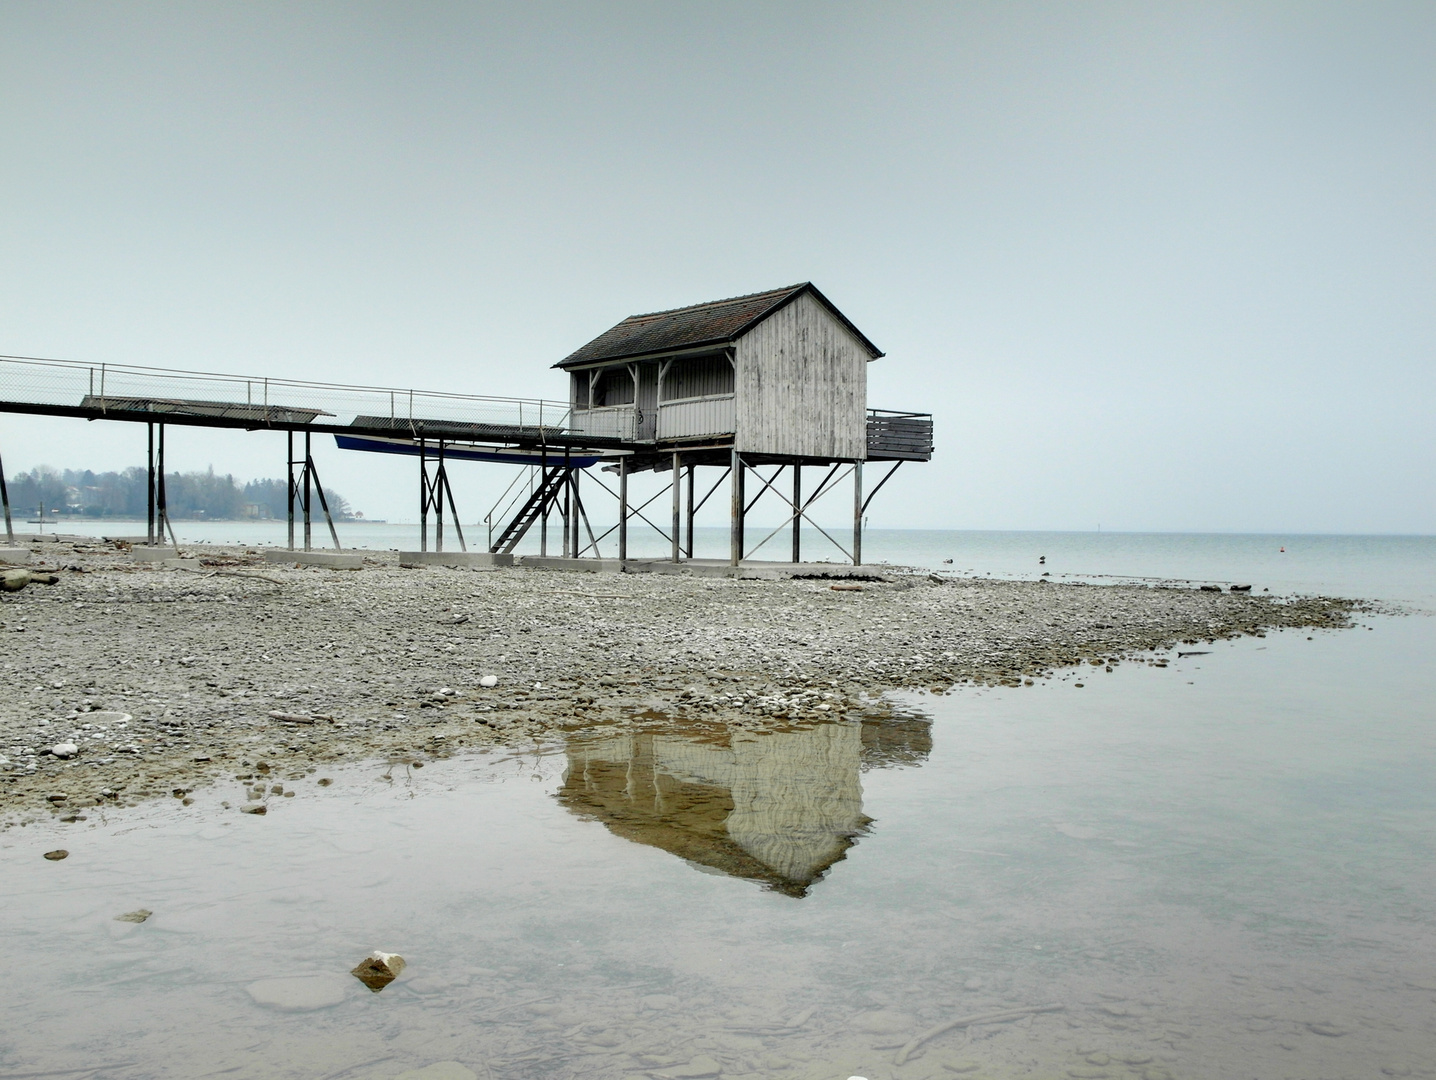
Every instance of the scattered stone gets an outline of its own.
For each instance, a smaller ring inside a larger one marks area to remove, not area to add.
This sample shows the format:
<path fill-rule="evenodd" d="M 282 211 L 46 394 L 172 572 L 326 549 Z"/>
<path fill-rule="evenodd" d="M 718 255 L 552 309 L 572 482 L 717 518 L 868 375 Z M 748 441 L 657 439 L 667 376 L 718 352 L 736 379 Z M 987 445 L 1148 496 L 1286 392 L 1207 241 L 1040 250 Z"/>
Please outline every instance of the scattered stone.
<path fill-rule="evenodd" d="M 490 674 L 482 677 L 479 681 L 479 686 L 486 688 L 492 688 L 497 686 L 499 680 L 496 675 Z"/>
<path fill-rule="evenodd" d="M 50 753 L 57 758 L 66 759 L 77 756 L 79 752 L 79 748 L 77 744 L 73 742 L 63 742 L 53 745 L 50 750 Z"/>
<path fill-rule="evenodd" d="M 267 814 L 267 806 L 263 803 L 255 803 L 257 804 L 241 807 L 241 813 L 257 815 L 263 815 Z"/>
<path fill-rule="evenodd" d="M 372 991 L 377 993 L 394 981 L 402 972 L 406 965 L 404 958 L 397 954 L 374 951 L 350 973 L 362 982 Z"/>
<path fill-rule="evenodd" d="M 138 909 L 136 910 L 119 915 L 114 918 L 114 921 L 132 923 L 142 923 L 152 916 L 153 912 L 147 909 Z"/>
<path fill-rule="evenodd" d="M 1328 1037 L 1341 1037 L 1350 1034 L 1350 1030 L 1329 1022 L 1309 1022 L 1305 1025 L 1313 1033 Z"/>
<path fill-rule="evenodd" d="M 43 857 L 48 860 L 53 861 L 59 861 L 68 857 L 69 853 L 66 849 L 58 849 L 43 853 Z"/>

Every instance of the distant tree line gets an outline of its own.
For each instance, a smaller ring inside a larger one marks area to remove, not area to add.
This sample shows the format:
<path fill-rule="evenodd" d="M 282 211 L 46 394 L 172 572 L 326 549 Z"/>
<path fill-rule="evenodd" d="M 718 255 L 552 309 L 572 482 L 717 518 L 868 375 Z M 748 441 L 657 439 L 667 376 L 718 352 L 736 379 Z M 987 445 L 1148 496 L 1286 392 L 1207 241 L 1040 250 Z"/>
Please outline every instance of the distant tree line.
<path fill-rule="evenodd" d="M 47 517 L 53 513 L 91 517 L 145 518 L 147 511 L 147 471 L 135 466 L 119 472 L 96 473 L 90 470 L 57 470 L 47 465 L 9 477 L 8 490 L 13 514 L 36 514 L 43 503 Z M 165 479 L 167 513 L 171 519 L 284 519 L 287 515 L 287 482 L 282 479 L 259 479 L 240 485 L 231 474 L 216 475 L 212 468 L 204 472 L 167 473 Z M 324 493 L 332 514 L 337 518 L 355 517 L 345 497 L 325 486 Z M 320 512 L 317 491 L 311 503 L 314 513 Z"/>

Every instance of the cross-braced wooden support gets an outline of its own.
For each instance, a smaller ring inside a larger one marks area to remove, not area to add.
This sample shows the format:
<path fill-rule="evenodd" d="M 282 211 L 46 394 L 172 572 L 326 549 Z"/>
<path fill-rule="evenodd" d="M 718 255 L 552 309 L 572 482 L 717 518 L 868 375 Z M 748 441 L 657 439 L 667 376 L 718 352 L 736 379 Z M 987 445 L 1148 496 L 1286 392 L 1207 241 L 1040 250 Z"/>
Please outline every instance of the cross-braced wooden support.
<path fill-rule="evenodd" d="M 177 540 L 168 517 L 165 471 L 165 425 L 161 423 L 148 423 L 147 476 L 147 546 L 159 546 L 164 544 L 166 531 L 177 548 Z"/>
<path fill-rule="evenodd" d="M 295 550 L 295 506 L 299 503 L 302 516 L 304 551 L 312 551 L 312 495 L 316 492 L 329 529 L 335 550 L 342 550 L 322 485 L 311 453 L 311 435 L 307 430 L 304 434 L 304 457 L 301 462 L 294 458 L 294 431 L 288 431 L 287 436 L 288 495 L 287 499 L 288 549 Z M 299 475 L 295 474 L 295 465 L 302 466 Z M 161 425 L 161 455 L 163 444 L 163 429 Z"/>
<path fill-rule="evenodd" d="M 428 515 L 431 510 L 435 513 L 435 550 L 442 553 L 446 499 L 451 513 L 453 526 L 458 538 L 462 552 L 467 549 L 449 481 L 444 457 L 445 443 L 441 439 L 437 446 L 436 468 L 432 478 L 429 472 L 429 459 L 426 440 L 420 439 L 421 550 L 427 552 L 428 524 Z"/>

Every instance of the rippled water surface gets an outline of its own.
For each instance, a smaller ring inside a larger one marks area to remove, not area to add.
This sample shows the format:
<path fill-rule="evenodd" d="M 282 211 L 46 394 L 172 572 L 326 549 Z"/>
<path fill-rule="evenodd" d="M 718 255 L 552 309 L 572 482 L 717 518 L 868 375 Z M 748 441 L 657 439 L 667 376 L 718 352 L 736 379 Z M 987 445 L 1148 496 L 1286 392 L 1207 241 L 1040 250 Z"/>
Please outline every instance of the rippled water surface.
<path fill-rule="evenodd" d="M 266 817 L 237 814 L 241 786 L 201 791 L 188 809 L 175 802 L 0 833 L 0 931 L 6 946 L 0 1076 L 199 1077 L 444 1077 L 897 1077 L 1329 1078 L 1436 1075 L 1436 679 L 1436 622 L 1417 616 L 1365 618 L 1358 630 L 1219 643 L 1162 669 L 1122 664 L 1028 688 L 906 697 L 907 718 L 881 724 L 853 719 L 765 736 L 657 726 L 513 753 L 461 756 L 416 768 L 380 763 L 276 780 L 297 795 L 270 798 Z M 347 974 L 372 948 L 401 953 L 409 966 L 379 994 Z M 903 1053 L 913 1038 L 949 1020 L 1007 1012 L 1006 1020 L 953 1028 Z M 114 920 L 140 908 L 154 912 L 143 924 Z M 40 854 L 63 845 L 71 856 L 51 863 Z"/>

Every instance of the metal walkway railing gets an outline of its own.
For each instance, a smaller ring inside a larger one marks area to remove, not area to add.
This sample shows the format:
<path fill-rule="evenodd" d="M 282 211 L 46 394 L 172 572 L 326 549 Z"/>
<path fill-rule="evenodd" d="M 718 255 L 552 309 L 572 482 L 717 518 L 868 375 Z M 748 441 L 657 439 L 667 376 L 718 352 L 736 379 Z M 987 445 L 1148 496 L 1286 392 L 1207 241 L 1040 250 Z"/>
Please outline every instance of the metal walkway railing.
<path fill-rule="evenodd" d="M 409 434 L 460 441 L 583 441 L 593 438 L 619 441 L 630 436 L 628 432 L 587 431 L 572 433 L 567 403 L 525 398 L 509 398 L 184 371 L 128 365 L 97 364 L 30 357 L 0 356 L 0 410 L 207 426 L 325 431 L 362 430 L 393 435 Z"/>

